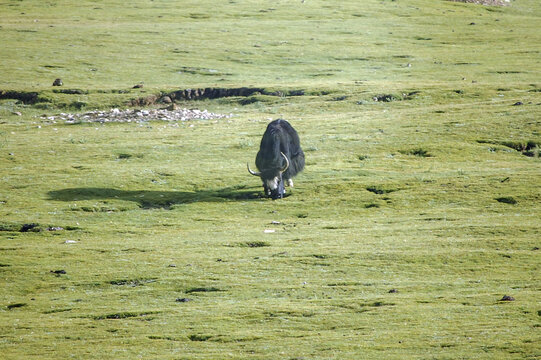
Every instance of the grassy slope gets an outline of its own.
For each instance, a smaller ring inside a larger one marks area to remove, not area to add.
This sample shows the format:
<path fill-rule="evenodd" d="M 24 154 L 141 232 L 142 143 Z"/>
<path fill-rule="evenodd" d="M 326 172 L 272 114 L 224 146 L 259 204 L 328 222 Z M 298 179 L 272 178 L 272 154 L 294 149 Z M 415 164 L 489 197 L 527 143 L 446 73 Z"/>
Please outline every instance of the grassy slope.
<path fill-rule="evenodd" d="M 339 6 L 320 1 L 263 3 L 254 1 L 178 3 L 158 0 L 123 2 L 1 2 L 0 90 L 38 91 L 53 102 L 38 108 L 4 100 L 0 103 L 0 349 L 7 358 L 345 358 L 534 358 L 541 355 L 539 344 L 539 169 L 539 157 L 527 157 L 503 143 L 541 142 L 539 116 L 539 6 L 536 1 L 518 0 L 509 8 L 491 8 L 440 1 L 343 1 Z M 54 125 L 35 115 L 56 113 L 73 101 L 106 108 L 144 94 L 197 86 L 260 86 L 310 89 L 309 95 L 289 98 L 258 97 L 259 101 L 243 108 L 232 98 L 184 105 L 238 114 L 230 120 L 167 124 Z M 292 196 L 281 201 L 259 200 L 260 182 L 246 173 L 244 162 L 253 161 L 267 118 L 287 117 L 299 131 L 307 156 L 307 170 L 298 177 Z M 60 76 L 67 87 L 89 90 L 89 94 L 63 95 L 52 93 L 50 84 Z M 420 90 L 412 99 L 379 104 L 371 100 L 375 94 L 400 94 Z M 16 230 L 26 223 L 76 228 L 72 230 L 21 233 Z M 118 95 L 109 90 L 126 89 L 142 81 L 146 88 Z M 498 302 L 506 294 L 516 297 L 514 302 Z M 500 203 L 496 198 L 513 198 L 517 204 Z M 421 148 L 429 157 L 411 155 Z"/>

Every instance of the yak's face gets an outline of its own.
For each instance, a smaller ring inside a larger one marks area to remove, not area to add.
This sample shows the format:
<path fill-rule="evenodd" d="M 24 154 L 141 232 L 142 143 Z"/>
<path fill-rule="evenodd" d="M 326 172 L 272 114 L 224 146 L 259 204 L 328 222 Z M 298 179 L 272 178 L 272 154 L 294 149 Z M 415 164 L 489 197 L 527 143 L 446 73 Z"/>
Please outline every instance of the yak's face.
<path fill-rule="evenodd" d="M 282 174 L 288 169 L 289 165 L 289 160 L 284 153 L 280 153 L 283 157 L 285 164 L 282 168 L 275 168 L 267 169 L 257 172 L 251 170 L 248 163 L 247 166 L 249 173 L 255 176 L 259 176 L 262 180 L 266 196 L 269 196 L 273 199 L 279 199 L 285 197 L 285 191 L 284 184 L 282 178 Z"/>
<path fill-rule="evenodd" d="M 265 194 L 273 199 L 279 199 L 285 197 L 285 189 L 281 174 L 274 177 L 270 177 L 262 178 Z"/>

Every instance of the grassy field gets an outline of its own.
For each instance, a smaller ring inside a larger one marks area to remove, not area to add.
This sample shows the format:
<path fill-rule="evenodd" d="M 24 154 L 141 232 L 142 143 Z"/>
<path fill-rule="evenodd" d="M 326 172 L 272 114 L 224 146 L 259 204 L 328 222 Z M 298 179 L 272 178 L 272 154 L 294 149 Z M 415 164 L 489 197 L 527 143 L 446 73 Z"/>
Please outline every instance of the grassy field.
<path fill-rule="evenodd" d="M 541 281 L 540 277 L 541 129 L 541 4 L 536 0 L 515 0 L 506 8 L 435 0 L 295 1 L 168 1 L 164 0 L 102 1 L 0 1 L 0 354 L 6 359 L 540 359 L 541 355 Z M 167 122 L 66 124 L 58 114 L 129 107 L 130 101 L 184 89 L 241 87 L 266 89 L 250 95 L 178 101 L 178 106 L 235 115 L 225 119 Z M 308 164 L 285 199 L 274 201 L 263 198 L 261 182 L 246 171 L 246 161 L 252 166 L 267 122 L 280 117 L 289 120 L 299 133 Z M 63 79 L 63 87 L 51 86 L 56 77 Z"/>

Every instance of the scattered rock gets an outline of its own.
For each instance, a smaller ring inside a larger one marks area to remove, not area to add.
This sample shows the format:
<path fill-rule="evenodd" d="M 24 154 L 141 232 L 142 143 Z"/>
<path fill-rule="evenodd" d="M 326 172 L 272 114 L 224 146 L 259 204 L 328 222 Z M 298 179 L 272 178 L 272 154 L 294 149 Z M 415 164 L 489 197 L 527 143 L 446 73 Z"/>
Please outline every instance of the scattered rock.
<path fill-rule="evenodd" d="M 49 227 L 45 230 L 50 231 L 60 231 L 64 230 L 64 228 L 57 226 L 51 226 L 53 227 Z"/>
<path fill-rule="evenodd" d="M 13 112 L 12 113 L 12 114 L 18 116 L 22 116 L 22 113 L 17 111 Z"/>
<path fill-rule="evenodd" d="M 186 298 L 178 298 L 174 301 L 179 302 L 188 302 L 192 301 L 192 299 Z"/>
<path fill-rule="evenodd" d="M 168 96 L 162 96 L 164 97 L 160 98 L 159 102 L 166 104 L 168 104 L 172 103 L 172 101 L 170 97 Z"/>
<path fill-rule="evenodd" d="M 511 296 L 507 295 L 505 295 L 498 301 L 515 301 L 515 298 Z"/>
<path fill-rule="evenodd" d="M 373 100 L 377 102 L 391 102 L 396 100 L 396 98 L 394 95 L 390 94 L 381 94 L 373 97 Z"/>
<path fill-rule="evenodd" d="M 144 85 L 142 84 L 137 84 L 133 86 L 133 89 L 143 88 Z"/>
<path fill-rule="evenodd" d="M 509 6 L 510 4 L 510 0 L 447 0 L 450 1 L 466 3 L 471 3 L 489 6 Z"/>
<path fill-rule="evenodd" d="M 54 93 L 58 93 L 72 95 L 84 95 L 89 93 L 89 91 L 80 89 L 54 89 L 53 91 Z"/>
<path fill-rule="evenodd" d="M 172 103 L 164 110 L 173 111 L 177 110 L 177 105 L 174 103 Z"/>
<path fill-rule="evenodd" d="M 132 109 L 121 110 L 116 107 L 108 111 L 99 111 L 97 110 L 78 114 L 66 113 L 62 113 L 53 116 L 41 115 L 50 122 L 63 121 L 67 124 L 90 123 L 108 123 L 113 122 L 128 123 L 132 122 L 137 123 L 143 123 L 151 121 L 166 121 L 170 122 L 194 120 L 206 120 L 231 118 L 234 114 L 227 114 L 229 115 L 208 112 L 207 110 L 189 109 L 183 108 L 181 109 L 177 108 L 176 104 L 172 103 L 166 109 L 140 109 L 136 110 Z"/>
<path fill-rule="evenodd" d="M 52 270 L 49 272 L 57 275 L 66 274 L 66 271 L 62 269 L 60 270 Z"/>
<path fill-rule="evenodd" d="M 514 102 L 513 106 L 518 106 L 523 105 L 523 102 L 519 101 L 515 103 Z"/>
<path fill-rule="evenodd" d="M 58 78 L 56 79 L 55 79 L 52 85 L 53 86 L 62 86 L 63 84 L 63 83 L 62 79 Z"/>
<path fill-rule="evenodd" d="M 392 289 L 387 292 L 389 293 L 398 293 L 398 290 L 396 289 Z"/>

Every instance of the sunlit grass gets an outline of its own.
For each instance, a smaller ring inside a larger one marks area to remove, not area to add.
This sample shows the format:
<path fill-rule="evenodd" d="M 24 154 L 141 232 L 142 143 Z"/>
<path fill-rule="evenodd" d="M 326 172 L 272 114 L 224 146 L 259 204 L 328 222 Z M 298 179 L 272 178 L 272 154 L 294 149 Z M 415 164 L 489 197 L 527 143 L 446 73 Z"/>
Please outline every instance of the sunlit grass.
<path fill-rule="evenodd" d="M 317 1 L 263 3 L 254 1 L 206 2 L 130 2 L 0 2 L 0 91 L 38 92 L 39 101 L 25 104 L 10 97 L 0 101 L 0 349 L 6 358 L 59 358 L 290 359 L 427 358 L 532 359 L 539 356 L 539 268 L 540 136 L 538 34 L 539 5 L 535 1 L 517 0 L 510 7 L 496 8 L 441 1 L 379 1 L 330 3 Z M 65 124 L 47 117 L 67 112 L 124 107 L 133 99 L 185 89 L 207 87 L 252 87 L 305 91 L 303 96 L 254 95 L 179 102 L 178 106 L 235 114 L 232 118 L 178 122 Z M 274 201 L 263 198 L 261 182 L 247 173 L 246 162 L 253 163 L 267 121 L 283 116 L 298 130 L 308 163 L 285 199 Z M 50 86 L 60 76 L 64 87 Z"/>

